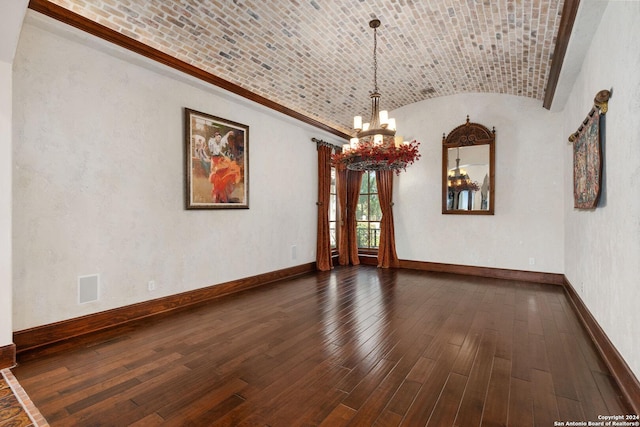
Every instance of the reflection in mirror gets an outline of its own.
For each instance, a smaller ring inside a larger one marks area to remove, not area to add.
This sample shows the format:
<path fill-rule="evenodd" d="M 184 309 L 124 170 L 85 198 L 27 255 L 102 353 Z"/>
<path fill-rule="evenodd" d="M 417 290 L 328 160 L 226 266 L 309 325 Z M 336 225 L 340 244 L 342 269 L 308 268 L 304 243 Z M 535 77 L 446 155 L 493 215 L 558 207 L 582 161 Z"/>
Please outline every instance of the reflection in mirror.
<path fill-rule="evenodd" d="M 487 210 L 489 205 L 489 145 L 479 145 L 477 146 L 457 147 L 448 149 L 448 178 L 447 209 L 478 210 Z"/>
<path fill-rule="evenodd" d="M 443 136 L 443 201 L 442 212 L 448 214 L 494 214 L 494 157 L 495 129 L 490 131 L 482 125 L 470 122 L 467 116 L 467 122 L 456 128 L 447 136 Z"/>

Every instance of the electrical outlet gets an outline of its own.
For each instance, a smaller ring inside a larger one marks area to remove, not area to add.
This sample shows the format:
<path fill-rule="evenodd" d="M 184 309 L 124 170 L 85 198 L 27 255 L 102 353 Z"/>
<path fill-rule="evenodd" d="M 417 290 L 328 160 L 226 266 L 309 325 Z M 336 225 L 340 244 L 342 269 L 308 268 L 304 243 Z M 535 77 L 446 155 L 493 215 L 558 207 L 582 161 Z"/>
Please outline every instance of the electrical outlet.
<path fill-rule="evenodd" d="M 296 245 L 292 245 L 291 248 L 291 258 L 292 260 L 296 260 L 297 258 L 297 247 Z"/>
<path fill-rule="evenodd" d="M 535 258 L 531 257 L 529 259 L 529 265 L 535 265 Z"/>
<path fill-rule="evenodd" d="M 156 284 L 154 280 L 152 280 L 148 282 L 148 291 L 154 291 L 156 288 Z"/>

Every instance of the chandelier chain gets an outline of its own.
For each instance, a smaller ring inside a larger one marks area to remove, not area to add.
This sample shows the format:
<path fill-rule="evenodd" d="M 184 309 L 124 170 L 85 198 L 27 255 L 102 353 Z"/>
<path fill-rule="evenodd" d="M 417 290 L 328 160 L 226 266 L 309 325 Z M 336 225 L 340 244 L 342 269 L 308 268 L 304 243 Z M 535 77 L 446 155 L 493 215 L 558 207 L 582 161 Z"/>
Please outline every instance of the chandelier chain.
<path fill-rule="evenodd" d="M 374 28 L 374 45 L 373 49 L 374 71 L 374 93 L 378 93 L 377 71 L 378 66 L 377 61 L 377 28 Z"/>

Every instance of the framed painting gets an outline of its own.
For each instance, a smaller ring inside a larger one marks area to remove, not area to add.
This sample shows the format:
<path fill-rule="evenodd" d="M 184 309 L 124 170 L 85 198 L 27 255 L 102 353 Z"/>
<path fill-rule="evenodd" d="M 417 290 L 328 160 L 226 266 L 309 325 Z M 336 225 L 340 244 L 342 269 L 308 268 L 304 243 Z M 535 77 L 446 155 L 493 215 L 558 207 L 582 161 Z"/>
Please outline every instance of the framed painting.
<path fill-rule="evenodd" d="M 249 209 L 249 126 L 186 108 L 185 109 L 185 141 L 186 209 Z"/>
<path fill-rule="evenodd" d="M 596 95 L 595 104 L 578 130 L 568 138 L 573 144 L 573 181 L 574 207 L 578 209 L 593 209 L 597 207 L 601 192 L 603 168 L 602 147 L 604 116 L 607 111 L 607 102 L 610 95 L 610 91 L 601 91 Z"/>

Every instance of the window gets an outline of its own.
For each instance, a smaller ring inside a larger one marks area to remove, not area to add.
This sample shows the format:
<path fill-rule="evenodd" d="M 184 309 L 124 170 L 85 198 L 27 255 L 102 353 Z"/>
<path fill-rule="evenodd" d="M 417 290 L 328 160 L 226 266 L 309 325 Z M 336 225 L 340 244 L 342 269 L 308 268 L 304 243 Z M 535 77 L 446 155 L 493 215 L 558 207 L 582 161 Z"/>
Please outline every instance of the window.
<path fill-rule="evenodd" d="M 379 245 L 381 212 L 376 182 L 376 176 L 375 171 L 365 171 L 362 178 L 359 200 L 356 210 L 356 216 L 357 224 L 356 229 L 358 248 L 363 249 L 377 249 Z"/>
<path fill-rule="evenodd" d="M 329 220 L 330 242 L 330 248 L 337 248 L 337 202 L 336 179 L 336 171 L 335 167 L 331 167 L 331 183 L 330 188 L 329 211 Z"/>

